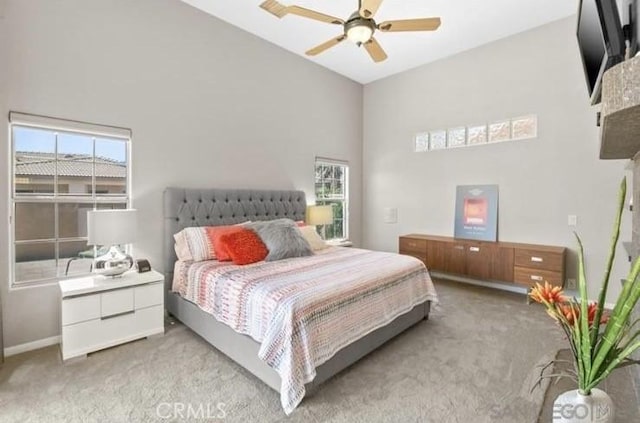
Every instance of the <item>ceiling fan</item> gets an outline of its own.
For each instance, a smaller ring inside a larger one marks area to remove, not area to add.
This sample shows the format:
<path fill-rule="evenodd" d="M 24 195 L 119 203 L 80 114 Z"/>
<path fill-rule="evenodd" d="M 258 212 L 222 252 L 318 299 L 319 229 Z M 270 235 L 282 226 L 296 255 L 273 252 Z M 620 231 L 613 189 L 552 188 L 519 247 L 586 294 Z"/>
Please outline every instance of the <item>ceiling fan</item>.
<path fill-rule="evenodd" d="M 438 29 L 441 23 L 440 18 L 428 18 L 385 21 L 379 24 L 373 19 L 383 0 L 359 0 L 359 8 L 345 21 L 341 19 L 295 5 L 286 6 L 275 0 L 266 0 L 259 6 L 280 19 L 288 14 L 292 14 L 332 24 L 343 26 L 344 33 L 307 51 L 307 55 L 314 56 L 323 52 L 347 39 L 351 40 L 358 46 L 364 46 L 374 62 L 381 62 L 387 59 L 387 55 L 373 35 L 377 29 L 382 32 L 431 31 Z"/>

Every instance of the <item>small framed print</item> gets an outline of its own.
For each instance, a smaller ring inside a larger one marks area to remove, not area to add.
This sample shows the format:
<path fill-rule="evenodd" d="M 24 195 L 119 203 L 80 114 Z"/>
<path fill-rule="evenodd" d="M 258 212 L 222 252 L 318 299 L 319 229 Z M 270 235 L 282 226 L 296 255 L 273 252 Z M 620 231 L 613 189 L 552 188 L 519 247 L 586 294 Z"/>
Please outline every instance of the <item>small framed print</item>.
<path fill-rule="evenodd" d="M 415 152 L 424 152 L 428 151 L 429 147 L 429 133 L 420 133 L 415 136 Z"/>
<path fill-rule="evenodd" d="M 466 127 L 460 127 L 458 128 L 453 128 L 448 130 L 447 147 L 451 148 L 456 147 L 461 147 L 466 145 Z"/>
<path fill-rule="evenodd" d="M 468 145 L 472 145 L 485 144 L 487 141 L 487 125 L 478 125 L 476 126 L 472 126 L 468 127 L 467 132 L 467 141 Z"/>
<path fill-rule="evenodd" d="M 513 118 L 511 121 L 512 131 L 512 139 L 517 140 L 524 139 L 533 138 L 537 137 L 537 117 L 534 115 L 530 115 L 517 118 Z"/>
<path fill-rule="evenodd" d="M 510 120 L 496 122 L 489 125 L 489 136 L 488 138 L 489 142 L 494 142 L 507 141 L 511 139 L 511 124 Z"/>
<path fill-rule="evenodd" d="M 430 132 L 430 144 L 429 146 L 430 150 L 434 150 L 445 149 L 447 146 L 447 131 L 441 130 Z"/>

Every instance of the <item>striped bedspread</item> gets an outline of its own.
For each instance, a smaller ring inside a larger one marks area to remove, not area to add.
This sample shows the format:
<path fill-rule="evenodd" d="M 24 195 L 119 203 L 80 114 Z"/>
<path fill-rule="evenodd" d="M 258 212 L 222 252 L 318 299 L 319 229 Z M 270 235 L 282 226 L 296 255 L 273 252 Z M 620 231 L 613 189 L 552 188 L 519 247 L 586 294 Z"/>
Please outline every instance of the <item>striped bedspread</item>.
<path fill-rule="evenodd" d="M 262 345 L 258 356 L 281 376 L 281 403 L 286 414 L 290 414 L 305 396 L 305 384 L 315 379 L 315 369 L 329 359 L 341 349 L 393 320 L 426 300 L 437 301 L 436 293 L 426 268 L 419 260 L 408 256 L 350 248 L 332 247 L 318 252 L 314 256 L 240 266 L 218 261 L 190 262 L 176 262 L 172 289 L 236 331 L 250 336 Z"/>

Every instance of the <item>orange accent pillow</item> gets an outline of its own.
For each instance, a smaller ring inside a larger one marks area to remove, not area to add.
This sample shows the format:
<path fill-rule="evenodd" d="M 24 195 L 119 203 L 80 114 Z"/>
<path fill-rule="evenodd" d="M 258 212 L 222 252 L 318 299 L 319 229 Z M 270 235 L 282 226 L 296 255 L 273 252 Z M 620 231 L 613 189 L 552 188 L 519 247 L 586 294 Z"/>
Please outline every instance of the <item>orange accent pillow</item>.
<path fill-rule="evenodd" d="M 257 234 L 251 230 L 242 228 L 240 231 L 230 232 L 220 236 L 219 242 L 230 256 L 234 264 L 241 265 L 250 264 L 264 260 L 268 254 L 268 249 Z"/>
<path fill-rule="evenodd" d="M 216 226 L 214 227 L 206 227 L 205 229 L 208 237 L 213 247 L 215 254 L 215 258 L 219 261 L 231 261 L 232 259 L 227 251 L 226 246 L 222 244 L 220 238 L 224 235 L 233 233 L 241 231 L 246 229 L 241 226 Z"/>

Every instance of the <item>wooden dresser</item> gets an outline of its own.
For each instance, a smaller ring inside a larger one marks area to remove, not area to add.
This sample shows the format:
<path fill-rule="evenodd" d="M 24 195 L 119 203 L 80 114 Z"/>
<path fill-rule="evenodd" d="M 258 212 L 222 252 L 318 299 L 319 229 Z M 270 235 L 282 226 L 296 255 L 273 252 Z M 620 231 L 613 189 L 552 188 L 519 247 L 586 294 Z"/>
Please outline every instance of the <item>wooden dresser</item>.
<path fill-rule="evenodd" d="M 562 247 L 505 242 L 491 242 L 455 239 L 450 237 L 433 236 L 417 234 L 411 234 L 399 237 L 399 250 L 400 254 L 410 255 L 423 261 L 429 270 L 454 275 L 486 280 L 513 283 L 528 287 L 538 282 L 547 281 L 554 285 L 563 286 L 565 279 L 566 248 Z"/>

